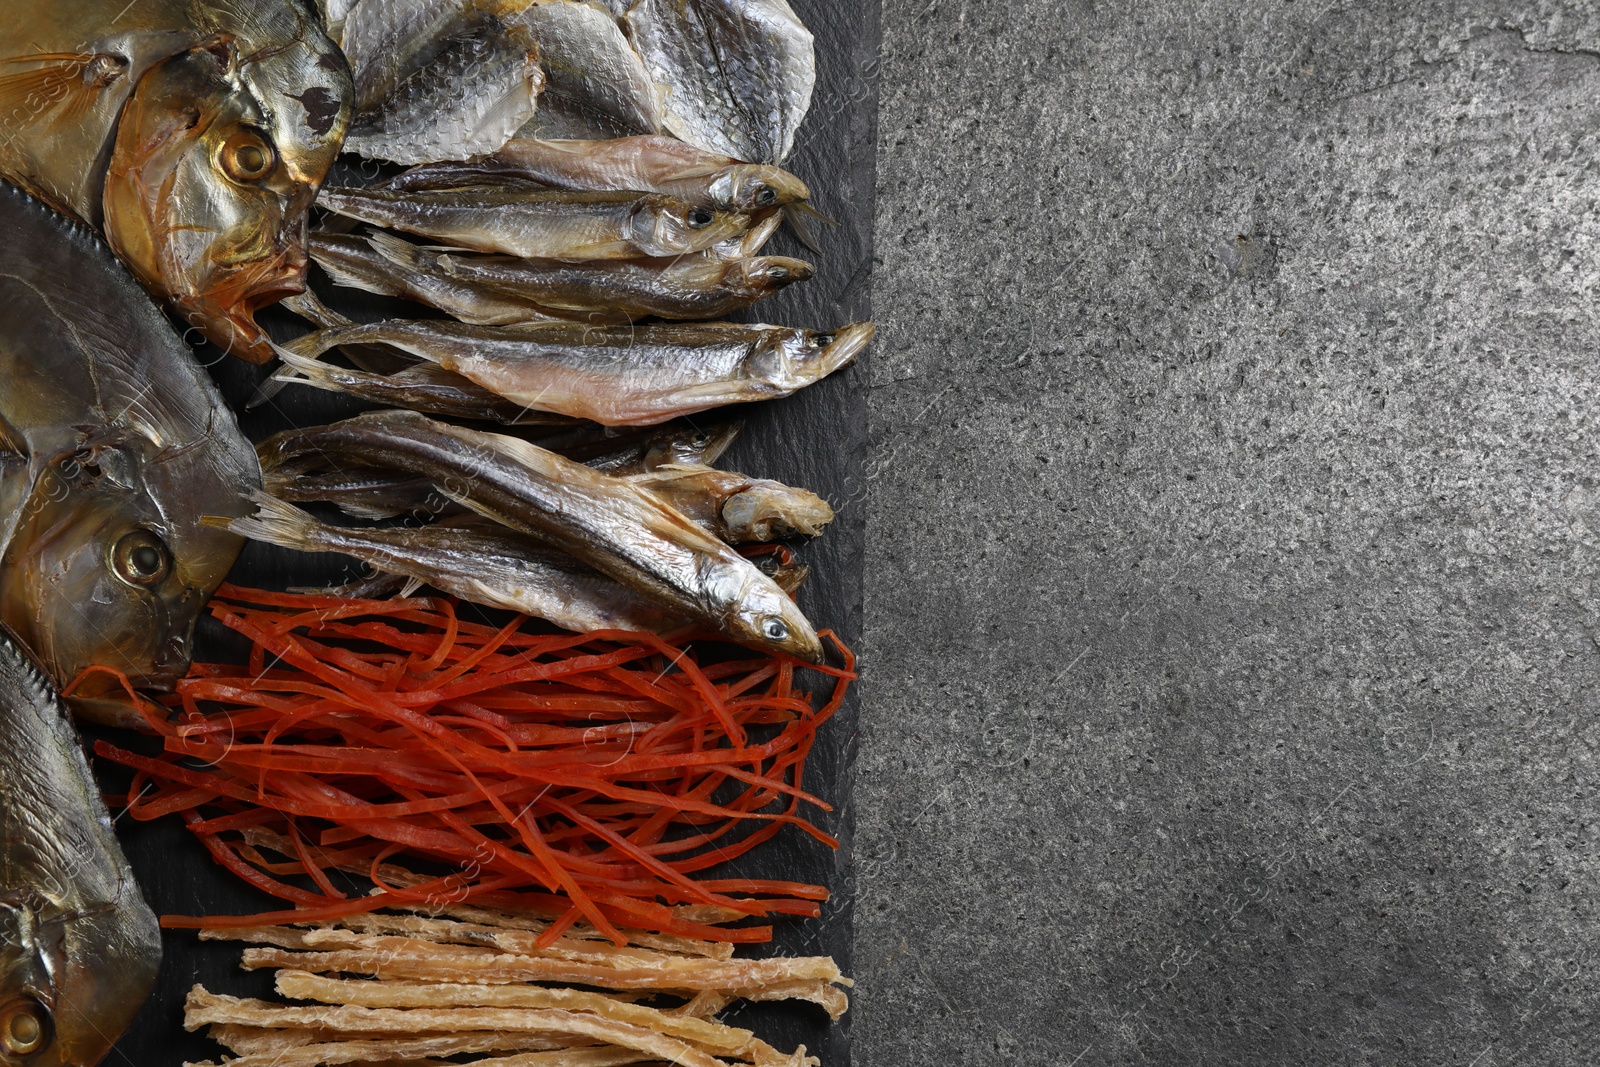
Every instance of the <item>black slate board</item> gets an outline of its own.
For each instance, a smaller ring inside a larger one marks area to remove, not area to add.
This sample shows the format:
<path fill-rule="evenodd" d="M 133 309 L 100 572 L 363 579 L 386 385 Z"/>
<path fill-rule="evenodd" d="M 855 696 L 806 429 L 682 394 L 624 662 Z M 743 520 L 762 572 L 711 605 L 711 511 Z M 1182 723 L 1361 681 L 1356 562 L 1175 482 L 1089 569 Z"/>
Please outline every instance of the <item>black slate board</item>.
<path fill-rule="evenodd" d="M 876 124 L 879 3 L 790 0 L 796 11 L 816 35 L 820 70 L 816 100 L 789 166 L 813 187 L 817 207 L 841 223 L 820 233 L 821 253 L 810 253 L 781 233 L 770 250 L 813 260 L 819 277 L 758 307 L 761 320 L 824 327 L 869 318 Z M 822 539 L 799 550 L 815 572 L 800 601 L 817 626 L 835 629 L 851 646 L 859 643 L 862 609 L 865 463 L 868 442 L 865 368 L 857 366 L 787 401 L 744 410 L 749 428 L 724 462 L 731 468 L 812 488 L 833 502 L 840 516 Z M 859 689 L 819 739 L 805 785 L 834 804 L 836 811 L 817 820 L 843 843 L 834 853 L 797 832 L 783 835 L 753 853 L 742 873 L 827 884 L 834 894 L 820 921 L 781 923 L 772 952 L 785 955 L 833 955 L 849 974 L 853 891 L 851 794 Z M 181 1030 L 183 998 L 193 984 L 240 996 L 271 996 L 270 976 L 238 970 L 239 945 L 202 943 L 191 933 L 176 931 L 166 934 L 166 956 L 155 995 L 105 1063 L 155 1067 L 189 1061 L 220 1060 L 224 1050 L 202 1035 Z M 161 914 L 245 913 L 282 906 L 248 889 L 215 865 L 175 819 L 139 825 L 123 819 L 117 829 L 148 901 Z M 849 1016 L 834 1026 L 818 1008 L 754 1005 L 734 1008 L 725 1017 L 736 1025 L 751 1026 L 781 1049 L 804 1044 L 830 1067 L 849 1063 Z M 341 580 L 351 572 L 347 561 L 250 545 L 232 577 L 240 583 L 268 587 Z M 290 425 L 313 426 L 353 414 L 360 407 L 319 391 L 297 388 L 282 393 L 275 407 L 246 413 L 241 422 L 254 440 Z M 238 411 L 266 373 L 207 349 L 199 352 Z M 218 632 L 206 626 L 199 636 L 199 658 L 220 658 Z M 291 317 L 262 317 L 287 337 L 304 330 Z M 96 761 L 108 790 L 119 782 L 115 769 Z M 324 279 L 313 278 L 320 292 L 329 292 Z"/>

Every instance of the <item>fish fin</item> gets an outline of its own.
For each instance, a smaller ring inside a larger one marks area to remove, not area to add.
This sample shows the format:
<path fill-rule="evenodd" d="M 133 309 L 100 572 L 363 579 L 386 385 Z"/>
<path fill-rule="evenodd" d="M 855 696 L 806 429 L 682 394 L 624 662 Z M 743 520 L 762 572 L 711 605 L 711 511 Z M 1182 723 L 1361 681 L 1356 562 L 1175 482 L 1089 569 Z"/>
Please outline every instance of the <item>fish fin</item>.
<path fill-rule="evenodd" d="M 818 225 L 834 227 L 838 225 L 837 221 L 824 214 L 805 202 L 798 202 L 787 206 L 783 210 L 784 220 L 802 244 L 814 253 L 822 253 L 819 246 Z"/>
<path fill-rule="evenodd" d="M 223 525 L 234 533 L 249 539 L 297 550 L 318 550 L 321 525 L 317 520 L 299 508 L 263 492 L 251 493 L 251 499 L 258 509 L 254 516 L 227 520 Z M 204 519 L 207 525 L 219 525 Z"/>
<path fill-rule="evenodd" d="M 426 585 L 426 581 L 413 577 L 408 579 L 405 585 L 399 594 L 401 599 L 412 597 L 421 589 Z"/>
<path fill-rule="evenodd" d="M 366 235 L 368 243 L 377 253 L 390 262 L 402 267 L 417 268 L 423 266 L 420 262 L 420 249 L 415 245 L 393 234 L 381 231 L 374 231 Z"/>
<path fill-rule="evenodd" d="M 281 300 L 280 305 L 321 329 L 345 329 L 356 325 L 353 321 L 328 308 L 313 291 L 307 289 L 303 292 Z"/>
<path fill-rule="evenodd" d="M 82 118 L 101 98 L 106 88 L 123 76 L 128 68 L 127 60 L 119 56 L 103 53 L 41 53 L 0 60 L 0 66 L 35 63 L 39 65 L 29 69 L 0 74 L 0 107 L 8 110 L 19 108 L 34 116 L 49 114 L 62 121 L 70 122 Z"/>

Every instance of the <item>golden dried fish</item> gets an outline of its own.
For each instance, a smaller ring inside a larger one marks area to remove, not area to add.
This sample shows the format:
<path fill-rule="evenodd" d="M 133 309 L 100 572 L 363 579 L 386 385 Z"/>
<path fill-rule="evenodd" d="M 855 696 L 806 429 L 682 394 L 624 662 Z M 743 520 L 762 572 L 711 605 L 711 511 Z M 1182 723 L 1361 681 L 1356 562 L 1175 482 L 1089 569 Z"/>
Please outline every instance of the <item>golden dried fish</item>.
<path fill-rule="evenodd" d="M 790 598 L 749 561 L 645 490 L 518 439 L 439 423 L 413 412 L 370 413 L 331 426 L 283 434 L 271 445 L 278 456 L 322 456 L 337 462 L 343 457 L 430 477 L 445 495 L 488 518 L 535 537 L 606 574 L 662 606 L 735 641 L 820 662 L 823 650 L 813 628 Z"/>
<path fill-rule="evenodd" d="M 342 345 L 381 343 L 427 360 L 525 408 L 591 420 L 609 426 L 652 425 L 726 405 L 787 396 L 849 365 L 870 342 L 875 332 L 872 323 L 855 323 L 830 334 L 782 327 L 711 323 L 597 327 L 573 322 L 504 327 L 480 327 L 451 321 L 393 321 L 315 333 L 299 339 L 285 349 L 286 375 L 301 373 L 321 388 L 339 388 L 319 363 L 305 361 Z"/>
<path fill-rule="evenodd" d="M 191 631 L 201 607 L 230 569 L 243 543 L 236 536 L 197 525 L 201 512 L 243 515 L 261 478 L 255 455 L 215 387 L 166 319 L 97 238 L 14 190 L 0 187 L 0 308 L 8 328 L 0 336 L 0 582 L 0 618 L 62 686 L 91 664 L 116 667 L 141 684 L 159 685 L 187 671 Z M 121 690 L 103 678 L 74 698 L 77 707 L 112 719 L 125 704 L 101 705 L 98 696 L 116 697 Z"/>
<path fill-rule="evenodd" d="M 489 180 L 519 179 L 552 188 L 576 190 L 655 192 L 720 209 L 754 213 L 809 201 L 811 191 L 801 179 L 778 166 L 743 163 L 729 156 L 706 152 L 673 137 L 640 136 L 603 140 L 564 140 L 512 139 L 496 152 L 468 162 L 424 164 L 384 183 L 383 188 L 398 190 L 436 189 L 485 184 Z"/>
<path fill-rule="evenodd" d="M 36 1067 L 98 1064 L 142 1007 L 154 985 L 161 958 L 161 938 L 157 920 L 141 897 L 69 718 L 52 685 L 9 637 L 0 631 L 0 745 L 8 757 L 0 767 L 0 1063 Z"/>
<path fill-rule="evenodd" d="M 388 234 L 376 233 L 365 238 L 342 235 L 312 235 L 312 254 L 337 282 L 379 294 L 404 297 L 445 311 L 460 321 L 480 325 L 505 325 L 561 319 L 620 324 L 647 317 L 675 320 L 720 319 L 814 276 L 814 267 L 803 261 L 784 258 L 759 258 L 724 261 L 698 255 L 673 259 L 619 260 L 583 264 L 456 254 L 419 247 Z"/>
<path fill-rule="evenodd" d="M 767 479 L 758 479 L 700 464 L 672 463 L 629 477 L 632 482 L 654 492 L 674 508 L 731 544 L 758 543 L 801 535 L 815 538 L 835 516 L 832 507 L 816 494 Z"/>
<path fill-rule="evenodd" d="M 13 123 L 0 143 L 0 175 L 99 230 L 147 288 L 213 341 L 239 356 L 265 362 L 272 354 L 254 320 L 255 310 L 303 287 L 306 264 L 303 242 L 307 212 L 342 143 L 350 115 L 351 86 L 347 63 L 306 6 L 293 0 L 206 4 L 180 0 L 12 0 L 0 25 L 0 110 L 27 120 Z"/>
<path fill-rule="evenodd" d="M 660 131 L 663 119 L 656 87 L 613 16 L 594 4 L 564 0 L 541 0 L 507 20 L 528 30 L 541 49 L 546 71 L 546 86 L 539 109 L 526 126 L 521 136 L 580 137 L 612 137 Z"/>
<path fill-rule="evenodd" d="M 295 506 L 262 493 L 255 516 L 231 520 L 226 527 L 242 536 L 302 552 L 336 552 L 361 560 L 375 570 L 409 578 L 470 602 L 531 615 L 577 633 L 613 629 L 664 634 L 688 628 L 688 621 L 617 581 L 528 537 L 476 516 L 417 527 L 345 527 L 322 523 Z"/>
<path fill-rule="evenodd" d="M 507 27 L 491 17 L 472 30 L 447 42 L 439 55 L 400 84 L 375 110 L 359 115 L 346 140 L 346 150 L 367 158 L 406 164 L 465 159 L 497 150 L 532 117 L 544 78 L 538 59 L 538 47 L 523 26 Z"/>
<path fill-rule="evenodd" d="M 324 191 L 318 202 L 331 211 L 375 225 L 389 227 L 462 248 L 529 258 L 575 261 L 677 256 L 700 252 L 747 232 L 751 220 L 743 214 L 717 211 L 665 196 L 616 193 L 471 188 L 400 193 L 379 189 L 341 189 Z"/>
<path fill-rule="evenodd" d="M 815 41 L 785 0 L 641 0 L 625 16 L 629 35 L 654 80 L 664 90 L 665 129 L 693 145 L 750 162 L 782 163 L 792 149 L 796 133 L 809 109 L 816 81 Z"/>

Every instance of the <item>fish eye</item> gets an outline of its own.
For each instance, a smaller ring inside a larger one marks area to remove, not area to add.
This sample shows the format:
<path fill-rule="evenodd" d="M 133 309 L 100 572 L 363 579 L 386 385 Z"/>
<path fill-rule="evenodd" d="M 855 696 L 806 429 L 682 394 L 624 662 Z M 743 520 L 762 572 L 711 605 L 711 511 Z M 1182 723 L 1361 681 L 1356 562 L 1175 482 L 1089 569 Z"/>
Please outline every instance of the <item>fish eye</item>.
<path fill-rule="evenodd" d="M 0 1015 L 0 1049 L 12 1056 L 29 1056 L 40 1051 L 51 1040 L 51 1021 L 47 1009 L 37 1001 L 30 998 L 22 998 L 7 1004 Z"/>
<path fill-rule="evenodd" d="M 139 529 L 126 534 L 115 543 L 112 552 L 111 568 L 119 579 L 131 585 L 145 587 L 157 585 L 171 575 L 172 559 L 169 548 L 161 538 L 149 530 Z"/>
<path fill-rule="evenodd" d="M 278 162 L 272 145 L 263 134 L 253 129 L 242 128 L 231 135 L 223 145 L 220 155 L 221 168 L 227 176 L 236 182 L 250 184 L 259 182 L 271 174 Z"/>
<path fill-rule="evenodd" d="M 778 194 L 776 190 L 769 186 L 765 185 L 760 185 L 755 196 L 755 202 L 760 206 L 766 207 L 774 205 L 778 199 Z"/>
<path fill-rule="evenodd" d="M 687 214 L 687 224 L 694 229 L 703 229 L 711 225 L 715 219 L 712 212 L 704 208 L 694 208 Z"/>
<path fill-rule="evenodd" d="M 787 280 L 790 276 L 790 272 L 788 268 L 780 265 L 769 267 L 767 274 L 768 279 L 774 281 L 782 281 Z"/>
<path fill-rule="evenodd" d="M 813 335 L 810 342 L 812 348 L 817 349 L 825 349 L 834 344 L 837 338 L 834 334 L 824 333 Z"/>
<path fill-rule="evenodd" d="M 785 641 L 790 635 L 789 627 L 781 620 L 776 618 L 769 618 L 763 625 L 763 633 L 770 641 Z"/>

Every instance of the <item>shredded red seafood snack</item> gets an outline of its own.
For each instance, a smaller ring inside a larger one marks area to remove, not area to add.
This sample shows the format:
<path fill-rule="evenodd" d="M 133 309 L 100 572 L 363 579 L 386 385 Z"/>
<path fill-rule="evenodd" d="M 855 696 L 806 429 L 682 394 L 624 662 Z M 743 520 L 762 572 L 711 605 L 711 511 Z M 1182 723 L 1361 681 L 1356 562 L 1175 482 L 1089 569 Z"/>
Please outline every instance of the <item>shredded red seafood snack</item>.
<path fill-rule="evenodd" d="M 792 825 L 834 848 L 838 842 L 802 817 L 802 807 L 831 808 L 802 789 L 804 766 L 819 728 L 839 709 L 855 676 L 852 653 L 830 633 L 843 667 L 815 667 L 790 658 L 746 650 L 702 663 L 699 646 L 636 633 L 530 633 L 519 618 L 499 629 L 459 618 L 448 598 L 366 600 L 263 592 L 225 585 L 209 607 L 214 617 L 252 642 L 248 665 L 196 664 L 163 704 L 137 700 L 164 750 L 152 757 L 99 741 L 96 754 L 134 770 L 126 808 L 136 820 L 179 814 L 218 863 L 261 890 L 294 905 L 287 911 L 240 917 L 165 917 L 166 927 L 247 926 L 334 918 L 391 907 L 422 908 L 467 903 L 538 910 L 556 917 L 547 942 L 581 920 L 622 944 L 618 926 L 727 942 L 770 941 L 772 927 L 712 925 L 745 917 L 816 916 L 828 895 L 823 887 L 769 880 L 702 877 Z M 334 871 L 365 874 L 374 892 L 340 890 Z M 824 676 L 829 689 L 820 704 L 799 683 L 808 670 Z"/>

